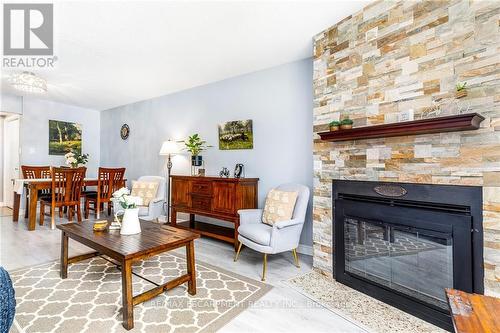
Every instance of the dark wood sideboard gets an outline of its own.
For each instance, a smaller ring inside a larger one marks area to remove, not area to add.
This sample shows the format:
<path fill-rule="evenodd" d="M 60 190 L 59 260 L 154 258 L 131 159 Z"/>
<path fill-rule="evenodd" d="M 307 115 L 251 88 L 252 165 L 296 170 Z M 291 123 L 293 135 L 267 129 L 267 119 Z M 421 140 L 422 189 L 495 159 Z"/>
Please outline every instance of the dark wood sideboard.
<path fill-rule="evenodd" d="M 248 209 L 257 208 L 258 194 L 258 178 L 231 178 L 188 176 L 171 176 L 171 181 L 172 215 L 171 222 L 172 226 L 188 229 L 197 232 L 202 235 L 233 243 L 236 250 L 238 243 L 237 238 L 238 234 L 237 230 L 239 226 L 239 216 L 237 212 L 240 209 Z M 196 221 L 195 216 L 198 215 L 205 216 L 234 223 L 234 229 L 220 226 L 204 222 Z M 189 221 L 181 222 L 177 223 L 177 212 L 190 213 Z"/>

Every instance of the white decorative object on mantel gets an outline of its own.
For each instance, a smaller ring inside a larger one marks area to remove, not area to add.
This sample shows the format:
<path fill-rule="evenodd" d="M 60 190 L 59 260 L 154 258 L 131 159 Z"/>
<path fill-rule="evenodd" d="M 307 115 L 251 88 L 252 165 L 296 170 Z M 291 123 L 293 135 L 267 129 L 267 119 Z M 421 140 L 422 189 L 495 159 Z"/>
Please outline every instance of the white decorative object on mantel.
<path fill-rule="evenodd" d="M 458 99 L 454 98 L 444 98 L 432 102 L 432 107 L 428 108 L 421 114 L 421 119 L 426 119 L 440 116 L 444 116 L 464 114 L 471 112 L 471 105 L 466 101 L 462 101 Z"/>

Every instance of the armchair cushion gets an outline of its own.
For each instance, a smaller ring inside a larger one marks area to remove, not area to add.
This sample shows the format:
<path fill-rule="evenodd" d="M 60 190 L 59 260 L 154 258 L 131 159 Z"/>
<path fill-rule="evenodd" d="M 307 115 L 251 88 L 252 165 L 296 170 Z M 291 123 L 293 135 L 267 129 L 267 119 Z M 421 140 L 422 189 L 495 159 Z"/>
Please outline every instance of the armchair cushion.
<path fill-rule="evenodd" d="M 131 195 L 134 196 L 141 197 L 143 200 L 143 205 L 148 206 L 150 201 L 156 197 L 159 185 L 159 183 L 157 182 L 134 181 L 133 181 L 132 182 L 132 188 Z"/>
<path fill-rule="evenodd" d="M 262 218 L 262 222 L 269 225 L 272 225 L 277 222 L 291 219 L 293 215 L 296 202 L 297 201 L 298 193 L 297 191 L 284 191 L 273 189 L 268 193 L 266 200 L 263 214 Z"/>
<path fill-rule="evenodd" d="M 270 245 L 272 231 L 272 227 L 263 223 L 251 223 L 249 224 L 244 224 L 239 226 L 238 231 L 240 235 L 256 243 L 267 246 Z"/>

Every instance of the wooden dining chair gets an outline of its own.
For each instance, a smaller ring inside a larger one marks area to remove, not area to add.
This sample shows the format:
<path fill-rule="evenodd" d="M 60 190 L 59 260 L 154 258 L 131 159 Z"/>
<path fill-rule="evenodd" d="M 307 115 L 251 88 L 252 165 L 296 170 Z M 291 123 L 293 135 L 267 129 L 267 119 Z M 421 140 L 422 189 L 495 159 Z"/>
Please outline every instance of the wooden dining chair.
<path fill-rule="evenodd" d="M 51 177 L 50 170 L 51 166 L 37 166 L 21 165 L 22 174 L 24 179 L 32 179 L 49 178 Z M 27 192 L 26 197 L 25 214 L 25 218 L 28 218 L 29 204 L 29 195 Z M 39 190 L 38 197 L 40 198 L 44 196 L 50 195 L 50 189 L 45 190 Z"/>
<path fill-rule="evenodd" d="M 85 197 L 85 218 L 88 218 L 90 209 L 94 209 L 95 218 L 98 217 L 99 212 L 103 210 L 104 203 L 107 203 L 108 216 L 111 214 L 112 200 L 112 194 L 117 190 L 124 186 L 124 182 L 125 168 L 104 168 L 100 167 L 98 171 L 98 178 L 97 193 L 88 193 Z"/>
<path fill-rule="evenodd" d="M 83 185 L 86 172 L 86 167 L 81 167 L 77 168 L 52 168 L 51 173 L 52 180 L 51 191 L 51 196 L 42 197 L 40 207 L 40 224 L 44 224 L 45 209 L 45 205 L 51 206 L 51 228 L 55 229 L 55 207 L 59 208 L 60 212 L 63 207 L 67 207 L 68 213 L 68 220 L 71 221 L 76 207 L 76 213 L 78 222 L 82 222 L 81 209 L 81 190 Z"/>

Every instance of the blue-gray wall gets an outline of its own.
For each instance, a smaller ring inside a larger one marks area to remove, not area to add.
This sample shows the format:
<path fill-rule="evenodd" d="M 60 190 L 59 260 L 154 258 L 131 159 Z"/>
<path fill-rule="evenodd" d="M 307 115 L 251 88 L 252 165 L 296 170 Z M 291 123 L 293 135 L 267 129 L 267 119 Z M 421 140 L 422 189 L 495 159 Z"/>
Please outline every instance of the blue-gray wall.
<path fill-rule="evenodd" d="M 23 104 L 23 111 L 21 119 L 21 164 L 32 165 L 49 165 L 56 166 L 65 165 L 65 160 L 64 156 L 49 155 L 49 120 L 57 120 L 76 123 L 80 124 L 82 128 L 82 153 L 89 153 L 89 160 L 87 164 L 87 176 L 92 177 L 97 176 L 97 169 L 100 164 L 100 144 L 102 143 L 100 139 L 100 111 L 46 100 L 25 97 Z"/>
<path fill-rule="evenodd" d="M 82 127 L 82 151 L 90 155 L 87 165 L 87 175 L 94 178 L 97 174 L 97 169 L 100 164 L 100 112 L 97 110 L 80 107 L 32 97 L 21 97 L 8 94 L 0 94 L 0 111 L 20 114 L 20 165 L 47 165 L 58 166 L 66 164 L 63 156 L 59 156 L 49 155 L 49 120 L 58 120 L 79 123 Z M 21 200 L 21 207 L 24 208 L 24 200 Z M 3 138 L 0 138 L 0 145 L 3 145 Z M 0 186 L 0 192 L 4 191 L 3 186 Z M 3 173 L 0 171 L 0 178 L 3 178 Z M 10 191 L 4 195 L 12 195 Z M 0 168 L 3 172 L 3 164 Z"/>
<path fill-rule="evenodd" d="M 80 107 L 32 97 L 23 97 L 7 94 L 2 94 L 0 101 L 0 111 L 12 113 L 16 113 L 21 115 L 20 131 L 20 150 L 21 148 L 20 161 L 21 165 L 48 165 L 57 166 L 65 164 L 65 158 L 61 156 L 49 155 L 49 120 L 57 120 L 77 123 L 82 126 L 82 152 L 90 154 L 87 166 L 87 175 L 94 178 L 97 174 L 97 169 L 100 164 L 100 112 L 97 110 Z"/>
<path fill-rule="evenodd" d="M 216 175 L 224 165 L 232 171 L 236 163 L 244 163 L 247 177 L 259 177 L 259 205 L 262 207 L 267 191 L 280 183 L 297 182 L 312 187 L 313 172 L 312 165 L 312 58 L 295 62 L 156 98 L 107 110 L 101 113 L 101 166 L 125 166 L 127 170 L 126 175 L 128 179 L 135 179 L 142 175 L 165 175 L 165 158 L 158 155 L 162 142 L 168 138 L 183 139 L 194 133 L 198 133 L 214 147 L 202 154 L 204 159 L 208 175 Z M 254 141 L 254 150 L 218 150 L 218 132 L 217 125 L 226 121 L 253 119 Z M 173 174 L 190 174 L 189 156 L 175 156 Z M 309 210 L 308 217 L 300 243 L 309 247 L 312 243 L 311 212 Z M 119 132 L 123 123 L 127 123 L 131 130 L 129 140 L 123 141 L 120 137 Z"/>

